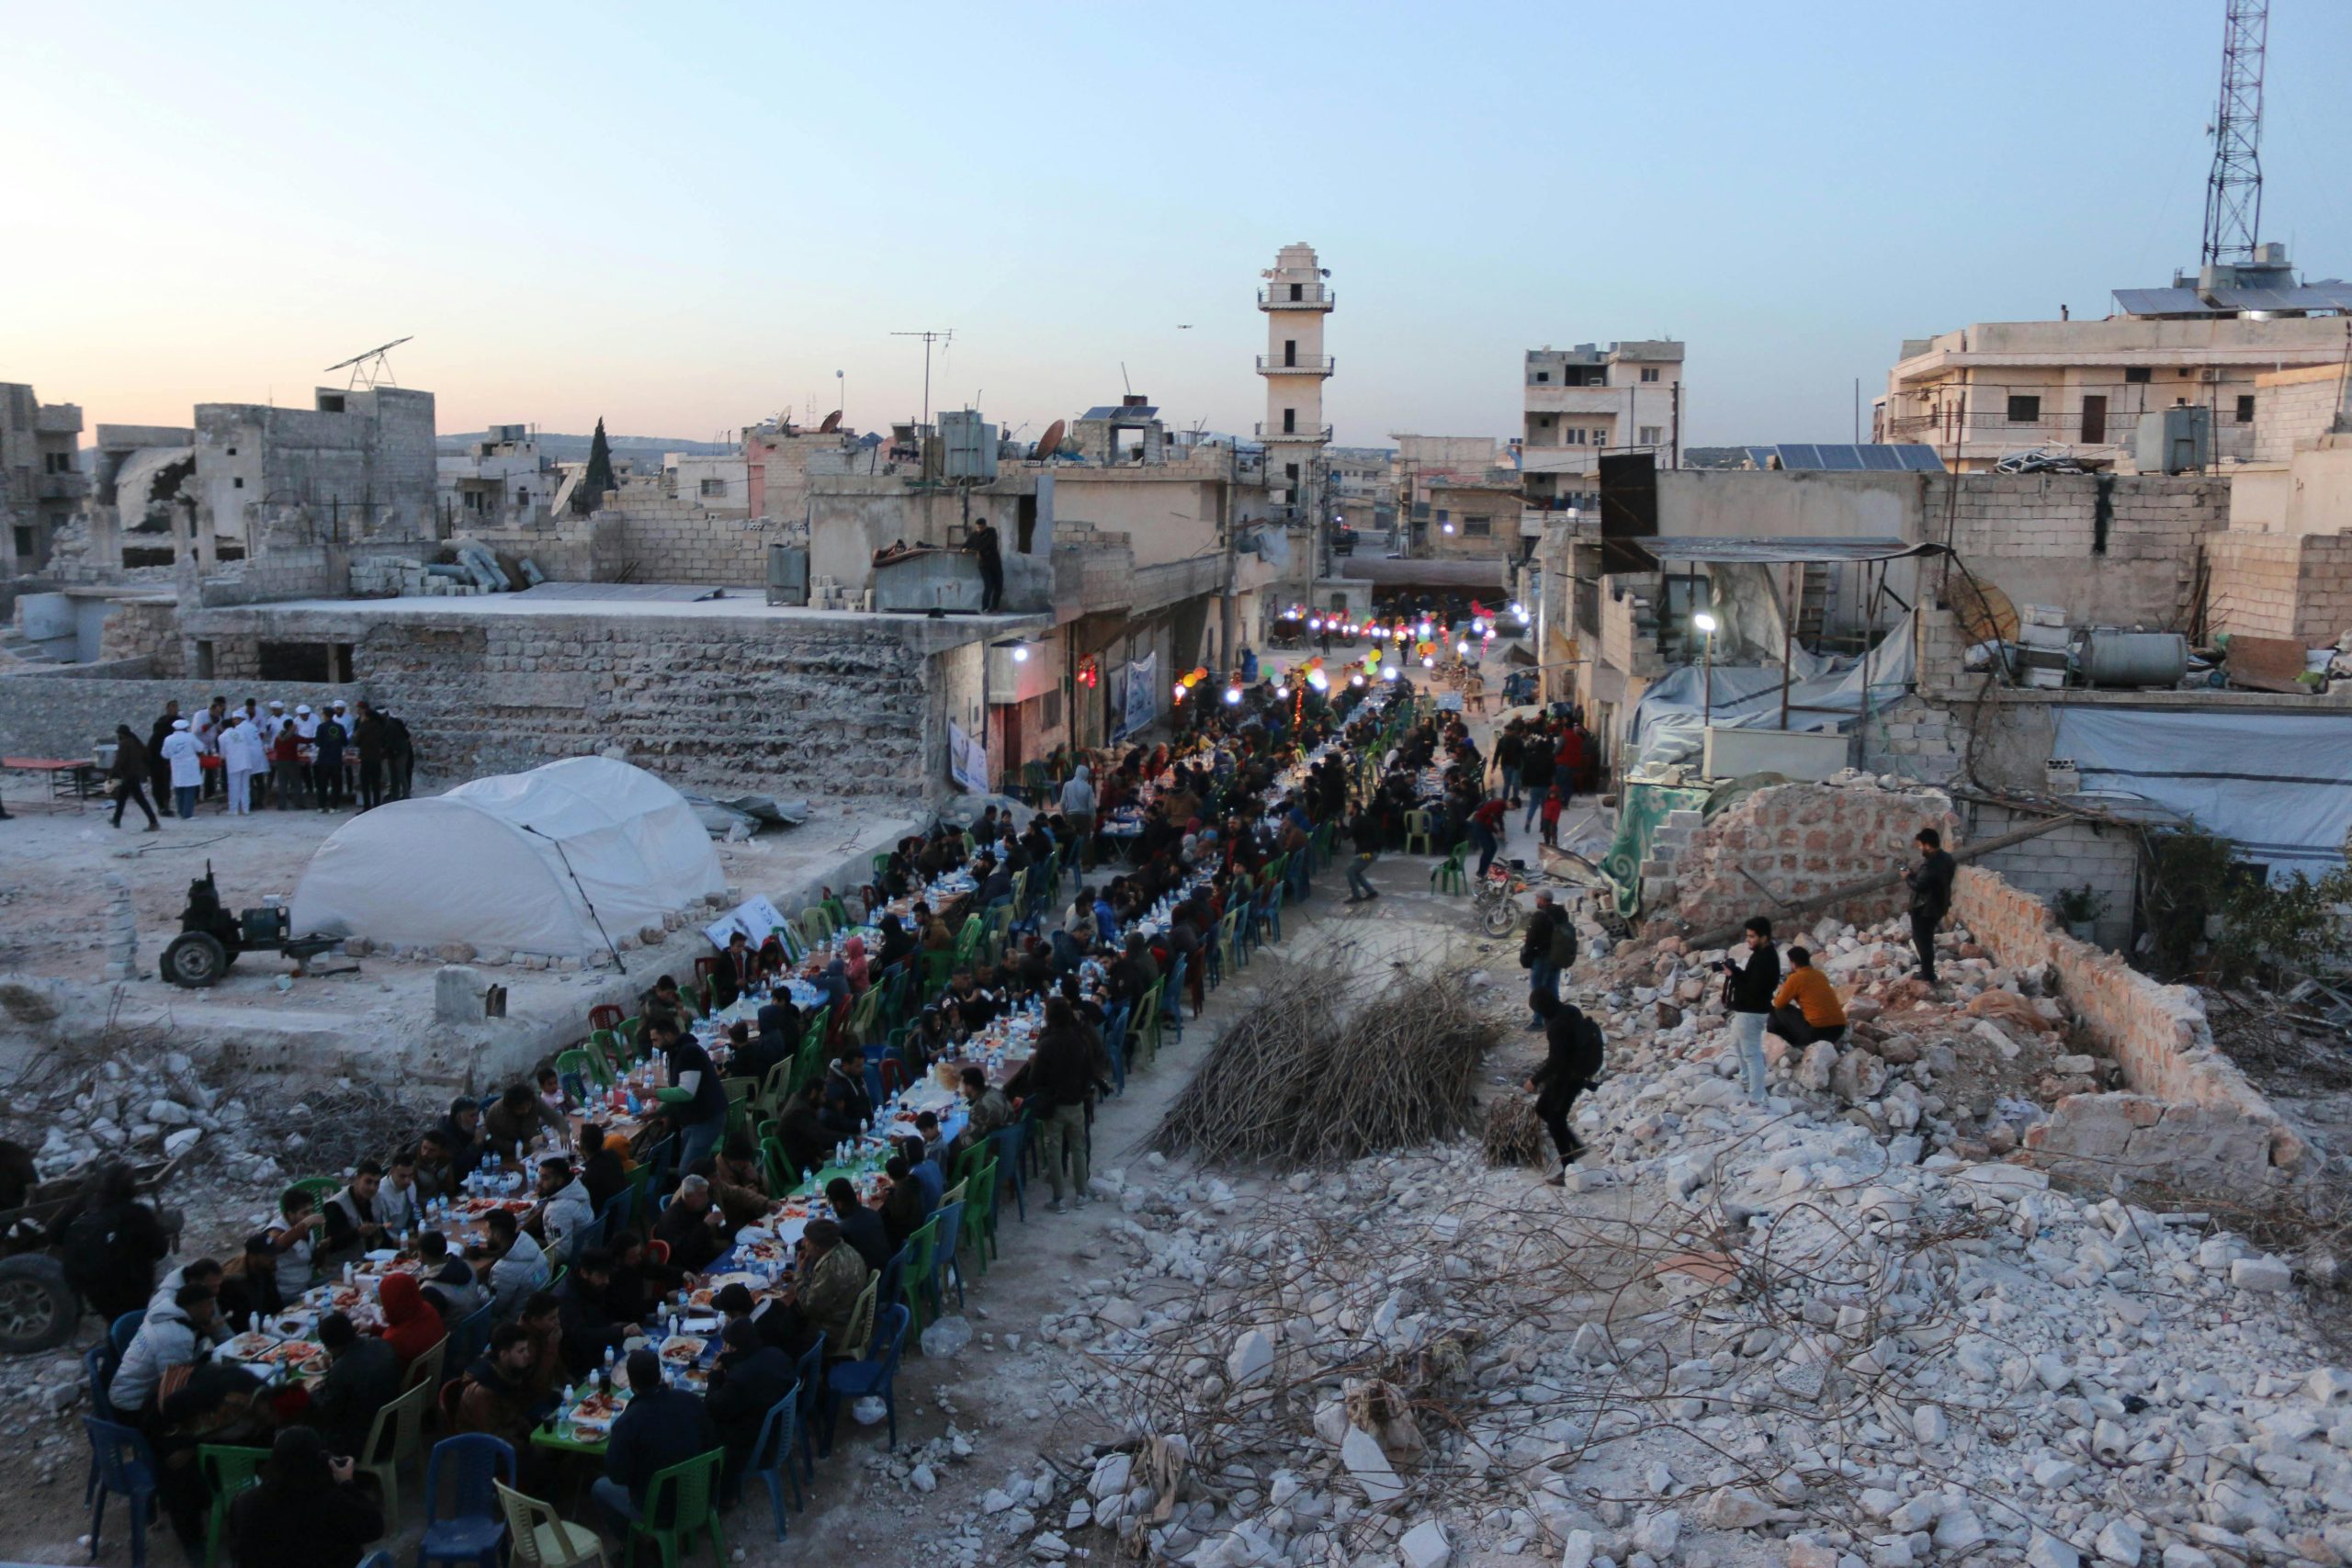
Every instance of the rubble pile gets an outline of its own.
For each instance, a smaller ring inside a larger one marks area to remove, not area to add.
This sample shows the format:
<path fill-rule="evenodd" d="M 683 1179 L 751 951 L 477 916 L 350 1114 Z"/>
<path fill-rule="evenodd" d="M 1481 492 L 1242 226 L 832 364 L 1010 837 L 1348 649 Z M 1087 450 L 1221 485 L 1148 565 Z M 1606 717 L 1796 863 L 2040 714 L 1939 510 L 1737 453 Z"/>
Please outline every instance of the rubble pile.
<path fill-rule="evenodd" d="M 1054 1455 L 994 1491 L 941 1542 L 956 1559 L 1135 1554 L 1205 1568 L 1317 1563 L 1433 1568 L 1496 1554 L 1599 1568 L 1754 1561 L 1818 1568 L 1902 1568 L 1980 1556 L 2048 1568 L 2352 1561 L 2352 1372 L 2325 1364 L 2292 1290 L 2294 1266 L 2192 1214 L 2056 1190 L 2044 1173 L 1986 1156 L 2026 1110 L 1974 1096 L 2105 1075 L 2067 1048 L 2064 1010 L 1952 934 L 1948 1005 L 1905 983 L 1883 931 L 1833 928 L 1815 939 L 1874 1007 L 1847 1051 L 1778 1053 L 1777 1096 L 1761 1110 L 1744 1103 L 1723 1024 L 1705 996 L 1685 993 L 1705 954 L 1636 950 L 1612 989 L 1577 998 L 1608 1026 L 1610 1066 L 1575 1118 L 1593 1151 L 1558 1190 L 1488 1167 L 1475 1138 L 1280 1179 L 1258 1197 L 1152 1156 L 1092 1184 L 1121 1213 L 1109 1249 L 1007 1374 L 1108 1440 Z"/>

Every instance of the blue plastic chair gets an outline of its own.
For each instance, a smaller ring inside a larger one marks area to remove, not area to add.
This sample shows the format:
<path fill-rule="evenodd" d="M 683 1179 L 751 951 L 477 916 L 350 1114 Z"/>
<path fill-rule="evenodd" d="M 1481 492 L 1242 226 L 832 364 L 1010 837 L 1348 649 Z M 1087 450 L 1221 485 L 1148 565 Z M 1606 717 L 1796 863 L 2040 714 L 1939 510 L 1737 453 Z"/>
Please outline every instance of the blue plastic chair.
<path fill-rule="evenodd" d="M 814 1432 L 820 1390 L 822 1386 L 826 1336 L 819 1331 L 812 1345 L 797 1361 L 798 1408 L 796 1422 L 802 1470 L 808 1483 L 813 1487 L 815 1447 Z M 796 1486 L 796 1506 L 800 1495 Z"/>
<path fill-rule="evenodd" d="M 829 1453 L 842 1402 L 876 1395 L 884 1401 L 888 1418 L 888 1448 L 896 1449 L 895 1376 L 911 1317 L 905 1304 L 894 1303 L 878 1310 L 875 1334 L 865 1359 L 836 1364 L 830 1371 L 824 1451 Z"/>
<path fill-rule="evenodd" d="M 132 1568 L 145 1568 L 145 1535 L 148 1517 L 153 1506 L 159 1469 L 145 1438 L 133 1427 L 92 1416 L 84 1418 L 97 1477 L 89 1530 L 91 1560 L 95 1561 L 100 1552 L 102 1522 L 109 1495 L 123 1495 L 130 1506 Z"/>
<path fill-rule="evenodd" d="M 83 1362 L 89 1386 L 92 1406 L 98 1418 L 108 1423 L 119 1424 L 119 1418 L 108 1398 L 107 1388 L 120 1359 L 109 1343 L 101 1342 L 89 1348 L 84 1354 Z M 85 1486 L 85 1506 L 95 1498 L 99 1478 L 96 1457 L 94 1450 Z"/>
<path fill-rule="evenodd" d="M 493 1325 L 492 1317 L 494 1303 L 487 1303 L 449 1327 L 447 1347 L 443 1362 L 444 1368 L 453 1376 L 460 1374 L 486 1350 Z"/>
<path fill-rule="evenodd" d="M 801 1393 L 797 1384 L 768 1411 L 746 1465 L 746 1472 L 760 1477 L 770 1495 L 777 1541 L 786 1540 L 787 1521 L 784 1495 L 785 1481 L 791 1482 L 794 1509 L 806 1511 L 800 1476 L 793 1462 L 796 1425 Z"/>
<path fill-rule="evenodd" d="M 608 1199 L 597 1213 L 597 1223 L 602 1227 L 601 1235 L 607 1244 L 626 1232 L 632 1223 L 635 1193 L 633 1186 L 624 1185 Z"/>
<path fill-rule="evenodd" d="M 1102 1032 L 1104 1046 L 1113 1068 L 1114 1094 L 1123 1094 L 1127 1073 L 1126 1046 L 1126 1033 L 1130 1005 L 1123 1003 L 1106 1019 Z"/>
<path fill-rule="evenodd" d="M 1162 1027 L 1171 1031 L 1178 1040 L 1182 1039 L 1183 1032 L 1183 1003 L 1186 993 L 1186 983 L 1192 954 L 1180 954 L 1176 958 L 1163 986 L 1161 1018 Z"/>
<path fill-rule="evenodd" d="M 141 1308 L 126 1313 L 115 1318 L 109 1327 L 108 1341 L 118 1359 L 129 1346 L 143 1324 L 146 1312 Z"/>
<path fill-rule="evenodd" d="M 1018 1217 L 1025 1224 L 1025 1183 L 1022 1164 L 1027 1143 L 1027 1122 L 1019 1121 L 990 1134 L 990 1141 L 995 1149 L 999 1171 L 1008 1178 L 1014 1192 Z"/>
<path fill-rule="evenodd" d="M 943 1204 L 934 1213 L 937 1227 L 934 1245 L 933 1275 L 929 1287 L 936 1316 L 945 1315 L 949 1281 L 953 1280 L 956 1303 L 959 1309 L 963 1305 L 964 1294 L 960 1270 L 956 1268 L 955 1259 L 960 1242 L 960 1228 L 966 1205 L 964 1201 Z"/>
<path fill-rule="evenodd" d="M 886 1262 L 880 1272 L 876 1293 L 876 1302 L 895 1302 L 902 1299 L 901 1288 L 904 1271 L 908 1259 L 908 1248 L 903 1244 Z"/>
<path fill-rule="evenodd" d="M 888 1044 L 874 1043 L 862 1046 L 864 1081 L 870 1104 L 878 1109 L 887 1100 L 880 1072 L 880 1065 L 888 1053 Z"/>
<path fill-rule="evenodd" d="M 514 1486 L 517 1464 L 513 1449 L 503 1440 L 482 1434 L 464 1434 L 437 1442 L 430 1454 L 425 1492 L 425 1526 L 417 1550 L 416 1568 L 431 1562 L 471 1562 L 484 1568 L 498 1568 L 507 1529 L 504 1512 L 492 1483 L 495 1480 Z M 444 1463 L 449 1468 L 447 1497 L 444 1496 Z"/>

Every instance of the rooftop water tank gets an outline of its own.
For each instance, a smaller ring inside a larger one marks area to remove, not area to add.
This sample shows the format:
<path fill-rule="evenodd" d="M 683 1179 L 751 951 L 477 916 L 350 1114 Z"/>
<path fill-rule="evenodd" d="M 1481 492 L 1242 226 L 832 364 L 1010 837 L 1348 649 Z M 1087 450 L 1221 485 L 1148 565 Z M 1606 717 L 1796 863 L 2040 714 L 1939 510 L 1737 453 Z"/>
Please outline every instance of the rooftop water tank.
<path fill-rule="evenodd" d="M 2188 640 L 2179 633 L 2093 628 L 2086 635 L 2080 656 L 2080 666 L 2086 682 L 2094 686 L 2141 687 L 2177 685 L 2188 670 Z"/>

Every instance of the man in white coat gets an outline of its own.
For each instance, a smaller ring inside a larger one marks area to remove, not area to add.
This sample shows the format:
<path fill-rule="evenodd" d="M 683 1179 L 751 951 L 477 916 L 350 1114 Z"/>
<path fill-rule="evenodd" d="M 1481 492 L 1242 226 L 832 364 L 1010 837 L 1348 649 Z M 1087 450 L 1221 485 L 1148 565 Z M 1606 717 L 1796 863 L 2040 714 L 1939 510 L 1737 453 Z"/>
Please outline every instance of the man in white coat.
<path fill-rule="evenodd" d="M 161 755 L 168 766 L 175 814 L 183 820 L 192 819 L 203 776 L 201 762 L 203 750 L 191 732 L 188 719 L 175 719 L 161 749 Z"/>
<path fill-rule="evenodd" d="M 250 815 L 251 780 L 267 768 L 267 761 L 257 727 L 232 712 L 221 732 L 218 742 L 226 775 L 228 810 L 232 815 Z"/>

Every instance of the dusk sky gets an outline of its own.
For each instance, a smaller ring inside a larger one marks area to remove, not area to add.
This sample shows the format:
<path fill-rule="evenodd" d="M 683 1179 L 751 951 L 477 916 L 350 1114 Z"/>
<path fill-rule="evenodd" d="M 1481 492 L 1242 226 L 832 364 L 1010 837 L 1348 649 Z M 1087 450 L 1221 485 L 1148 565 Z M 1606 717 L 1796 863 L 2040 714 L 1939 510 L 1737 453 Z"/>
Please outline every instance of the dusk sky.
<path fill-rule="evenodd" d="M 398 381 L 435 392 L 444 432 L 503 422 L 705 440 L 780 410 L 845 408 L 860 428 L 912 417 L 922 395 L 922 345 L 893 331 L 954 328 L 933 367 L 933 406 L 970 402 L 1027 434 L 1134 385 L 1174 423 L 1245 430 L 1263 414 L 1256 276 L 1286 241 L 1316 244 L 1337 295 L 1326 411 L 1343 444 L 1382 444 L 1393 433 L 1511 434 L 1525 348 L 1672 334 L 1689 342 L 1687 444 L 1850 438 L 1855 378 L 1866 409 L 1903 340 L 1980 321 L 2105 314 L 2111 288 L 2159 285 L 2195 262 L 2222 34 L 2222 0 L 1981 4 L 1961 11 L 1858 3 L 1097 6 L 59 6 L 0 0 L 0 135 L 13 151 L 0 206 L 0 374 L 101 422 L 186 423 L 196 401 L 305 401 L 327 363 L 399 335 Z M 2269 28 L 2264 231 L 2315 278 L 2352 273 L 2352 210 L 2341 185 L 2352 132 L 2352 16 L 2340 0 L 2276 0 Z"/>

